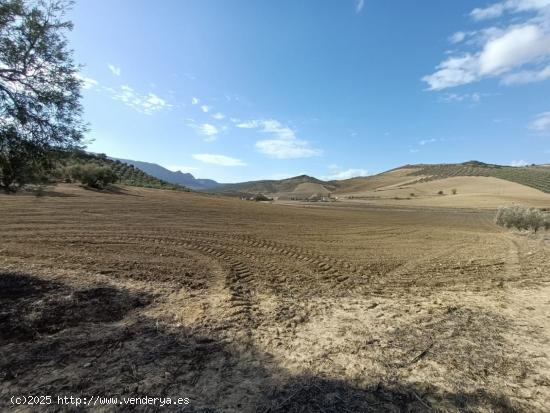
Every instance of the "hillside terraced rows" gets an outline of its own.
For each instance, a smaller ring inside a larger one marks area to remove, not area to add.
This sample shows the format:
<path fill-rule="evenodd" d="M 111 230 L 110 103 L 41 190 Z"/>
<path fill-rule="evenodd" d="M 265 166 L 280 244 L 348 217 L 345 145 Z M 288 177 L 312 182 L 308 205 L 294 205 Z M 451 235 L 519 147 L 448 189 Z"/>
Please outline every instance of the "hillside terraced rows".
<path fill-rule="evenodd" d="M 493 177 L 510 181 L 531 187 L 550 194 L 550 169 L 545 167 L 511 167 L 495 165 L 477 164 L 467 164 L 448 164 L 420 166 L 417 170 L 408 174 L 411 176 L 424 176 L 419 182 L 462 176 L 478 176 Z"/>

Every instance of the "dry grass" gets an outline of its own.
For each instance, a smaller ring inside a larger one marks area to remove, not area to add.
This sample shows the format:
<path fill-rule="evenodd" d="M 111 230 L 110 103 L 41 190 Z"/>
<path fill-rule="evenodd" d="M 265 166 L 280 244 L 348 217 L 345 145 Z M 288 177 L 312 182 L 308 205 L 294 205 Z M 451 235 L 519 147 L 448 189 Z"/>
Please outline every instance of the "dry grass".
<path fill-rule="evenodd" d="M 372 182 L 368 182 L 369 178 L 357 178 L 365 180 L 363 188 L 358 181 L 351 192 L 345 188 L 336 193 L 341 197 L 353 197 L 355 201 L 360 200 L 375 204 L 432 207 L 441 207 L 484 208 L 495 209 L 501 206 L 509 206 L 520 203 L 533 207 L 544 207 L 550 205 L 550 194 L 516 183 L 492 177 L 454 177 L 435 180 L 423 181 L 418 177 L 411 181 L 411 176 L 400 177 L 401 182 L 395 183 L 396 177 L 392 176 L 385 177 L 386 173 L 376 178 L 381 186 L 371 189 Z M 404 202 L 403 198 L 408 197 L 411 192 L 415 193 L 415 198 Z M 439 190 L 454 196 L 446 196 L 442 197 L 438 195 Z M 401 202 L 395 202 L 395 198 L 401 198 Z M 381 184 L 388 181 L 387 185 Z"/>

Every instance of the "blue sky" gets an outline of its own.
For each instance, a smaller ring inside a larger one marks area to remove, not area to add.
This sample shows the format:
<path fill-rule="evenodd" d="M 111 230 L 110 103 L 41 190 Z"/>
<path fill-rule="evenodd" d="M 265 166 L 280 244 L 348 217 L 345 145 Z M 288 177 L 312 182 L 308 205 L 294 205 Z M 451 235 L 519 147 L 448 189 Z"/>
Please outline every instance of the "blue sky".
<path fill-rule="evenodd" d="M 408 163 L 460 162 L 474 159 L 499 164 L 546 163 L 550 162 L 550 0 L 459 1 L 319 0 L 116 0 L 77 1 L 70 15 L 76 26 L 69 37 L 77 59 L 83 66 L 85 116 L 91 127 L 89 150 L 123 158 L 147 161 L 224 182 L 281 178 L 306 173 L 320 178 L 335 179 L 376 173 Z"/>

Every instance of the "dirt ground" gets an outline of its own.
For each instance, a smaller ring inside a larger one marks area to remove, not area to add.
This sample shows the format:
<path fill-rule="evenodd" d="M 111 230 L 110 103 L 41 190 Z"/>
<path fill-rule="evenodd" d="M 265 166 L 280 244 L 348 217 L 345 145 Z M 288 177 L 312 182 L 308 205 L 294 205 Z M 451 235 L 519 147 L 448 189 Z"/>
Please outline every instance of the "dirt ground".
<path fill-rule="evenodd" d="M 36 395 L 189 397 L 190 405 L 160 409 L 154 407 L 96 406 L 93 411 L 288 412 L 540 412 L 550 410 L 550 243 L 544 234 L 532 235 L 507 232 L 492 224 L 492 210 L 399 207 L 339 203 L 310 206 L 266 204 L 187 193 L 127 188 L 115 193 L 98 193 L 63 184 L 44 196 L 0 196 L 0 411 L 37 411 L 28 406 L 9 406 L 11 395 Z M 68 406 L 51 405 L 38 411 L 72 411 Z"/>

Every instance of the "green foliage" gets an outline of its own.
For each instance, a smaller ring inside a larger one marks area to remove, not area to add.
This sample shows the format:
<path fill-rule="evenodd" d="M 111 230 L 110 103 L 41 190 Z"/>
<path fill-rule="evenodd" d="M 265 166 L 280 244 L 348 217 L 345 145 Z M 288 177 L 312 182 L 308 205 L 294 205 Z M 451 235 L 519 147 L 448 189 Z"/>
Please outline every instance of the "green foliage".
<path fill-rule="evenodd" d="M 43 155 L 41 150 L 30 142 L 19 140 L 13 133 L 7 133 L 2 140 L 0 137 L 0 188 L 7 193 L 15 192 L 23 186 L 29 183 L 44 183 L 48 180 L 46 171 L 51 164 L 51 159 Z"/>
<path fill-rule="evenodd" d="M 86 127 L 81 120 L 80 90 L 81 82 L 78 76 L 78 66 L 73 62 L 72 53 L 67 44 L 66 32 L 72 28 L 71 22 L 65 20 L 65 15 L 71 3 L 63 0 L 40 1 L 2 0 L 0 5 L 0 185 L 6 192 L 12 192 L 26 184 L 44 179 L 55 163 L 50 157 L 52 149 L 67 148 L 79 145 L 83 138 Z"/>
<path fill-rule="evenodd" d="M 424 165 L 416 171 L 411 173 L 410 176 L 427 176 L 420 181 L 428 181 L 460 176 L 481 176 L 499 178 L 534 188 L 550 194 L 550 168 L 532 166 L 526 167 L 512 167 L 486 164 L 475 161 L 471 161 L 461 164 L 452 164 Z"/>
<path fill-rule="evenodd" d="M 79 179 L 74 177 L 71 172 L 76 167 L 80 167 L 90 165 L 96 168 L 100 167 L 107 168 L 113 172 L 116 177 L 115 183 L 122 185 L 151 188 L 179 190 L 187 190 L 186 188 L 168 183 L 147 174 L 141 170 L 131 165 L 115 160 L 111 160 L 103 154 L 93 154 L 80 150 L 74 150 L 76 151 L 60 152 L 58 156 L 59 160 L 56 175 L 57 181 L 68 182 L 78 181 L 83 182 Z"/>
<path fill-rule="evenodd" d="M 262 194 L 259 194 L 254 197 L 254 200 L 258 202 L 263 201 L 270 201 L 273 199 L 266 197 L 266 196 Z"/>
<path fill-rule="evenodd" d="M 80 165 L 78 164 L 67 167 L 65 171 L 66 176 L 73 180 L 78 181 L 88 187 L 99 189 L 103 189 L 108 186 L 108 185 L 117 181 L 118 177 L 112 169 L 108 167 L 89 163 L 91 164 L 84 164 Z"/>
<path fill-rule="evenodd" d="M 514 228 L 520 230 L 532 230 L 535 232 L 542 228 L 548 229 L 550 225 L 550 217 L 538 209 L 519 206 L 514 206 L 510 207 L 501 207 L 497 212 L 495 219 L 495 224 L 508 228 Z"/>

